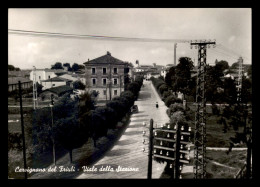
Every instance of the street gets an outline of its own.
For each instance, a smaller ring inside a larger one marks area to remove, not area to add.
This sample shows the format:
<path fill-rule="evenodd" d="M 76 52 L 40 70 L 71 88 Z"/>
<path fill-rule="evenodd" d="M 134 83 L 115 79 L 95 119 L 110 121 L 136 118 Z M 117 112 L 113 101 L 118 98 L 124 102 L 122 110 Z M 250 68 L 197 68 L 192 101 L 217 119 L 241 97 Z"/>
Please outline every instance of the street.
<path fill-rule="evenodd" d="M 108 170 L 93 172 L 86 172 L 76 178 L 81 179 L 92 179 L 96 178 L 100 179 L 111 178 L 140 178 L 147 179 L 148 155 L 147 157 L 148 145 L 143 145 L 143 140 L 144 138 L 142 134 L 143 130 L 147 131 L 146 132 L 146 142 L 148 142 L 148 137 L 149 129 L 143 127 L 143 122 L 145 122 L 149 128 L 149 124 L 151 117 L 154 121 L 154 126 L 162 124 L 169 122 L 169 119 L 166 113 L 167 108 L 161 100 L 150 81 L 144 81 L 144 86 L 141 90 L 138 99 L 135 103 L 139 107 L 139 112 L 131 115 L 130 121 L 131 120 L 129 125 L 119 140 L 110 151 L 107 152 L 104 157 L 95 164 L 95 168 L 101 168 L 102 166 Z M 153 160 L 152 169 L 152 178 L 160 178 L 166 164 L 160 164 L 154 161 Z M 124 168 L 131 168 L 139 171 L 122 171 L 118 172 L 114 171 L 119 167 Z M 154 107 L 157 101 L 159 105 L 159 108 Z M 145 148 L 145 152 L 141 151 L 144 146 Z M 113 173 L 109 168 L 109 167 L 114 169 Z"/>

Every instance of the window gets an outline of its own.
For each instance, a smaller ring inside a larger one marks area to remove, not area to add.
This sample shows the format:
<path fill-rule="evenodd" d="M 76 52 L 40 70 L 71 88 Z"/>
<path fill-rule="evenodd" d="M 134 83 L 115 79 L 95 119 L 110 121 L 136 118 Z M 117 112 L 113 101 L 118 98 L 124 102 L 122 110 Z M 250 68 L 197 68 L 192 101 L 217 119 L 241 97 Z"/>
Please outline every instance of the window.
<path fill-rule="evenodd" d="M 103 95 L 106 95 L 106 90 L 103 90 Z"/>
<path fill-rule="evenodd" d="M 103 73 L 105 76 L 106 72 L 106 68 L 103 68 Z"/>
<path fill-rule="evenodd" d="M 114 68 L 114 74 L 117 74 L 117 68 Z"/>
<path fill-rule="evenodd" d="M 39 76 L 39 81 L 41 78 L 41 76 Z"/>
<path fill-rule="evenodd" d="M 94 77 L 92 80 L 92 85 L 96 85 L 96 79 Z"/>
<path fill-rule="evenodd" d="M 55 84 L 52 84 L 52 86 L 55 86 Z"/>
<path fill-rule="evenodd" d="M 114 85 L 117 85 L 117 79 L 114 79 Z"/>
<path fill-rule="evenodd" d="M 114 90 L 114 95 L 117 95 L 117 90 Z"/>
<path fill-rule="evenodd" d="M 103 81 L 103 85 L 106 85 L 106 78 L 104 78 Z"/>
<path fill-rule="evenodd" d="M 48 79 L 50 79 L 50 75 L 49 74 Z"/>
<path fill-rule="evenodd" d="M 95 68 L 92 68 L 92 74 L 93 74 L 97 73 L 95 72 Z"/>

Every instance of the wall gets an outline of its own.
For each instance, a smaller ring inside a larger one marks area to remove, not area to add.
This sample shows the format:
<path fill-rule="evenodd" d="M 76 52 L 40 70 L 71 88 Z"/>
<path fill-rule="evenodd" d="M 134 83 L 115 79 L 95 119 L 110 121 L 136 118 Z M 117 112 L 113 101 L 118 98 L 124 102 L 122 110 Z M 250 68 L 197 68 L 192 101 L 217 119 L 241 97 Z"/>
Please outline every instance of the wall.
<path fill-rule="evenodd" d="M 42 80 L 46 80 L 49 79 L 48 76 L 50 76 L 50 78 L 57 77 L 55 76 L 57 75 L 53 72 L 51 72 L 47 71 L 47 72 L 43 70 L 37 70 L 35 71 L 36 77 L 36 81 L 39 83 L 41 83 Z M 33 80 L 33 71 L 31 71 L 30 74 L 30 80 L 34 81 Z M 41 77 L 39 80 L 39 76 Z"/>
<path fill-rule="evenodd" d="M 106 90 L 107 86 L 109 89 L 109 86 L 108 85 L 103 85 L 103 79 L 106 78 L 107 80 L 107 84 L 109 83 L 110 74 L 110 70 L 109 65 L 105 64 L 100 64 L 96 65 L 87 65 L 85 71 L 86 69 L 86 83 L 90 88 L 90 90 L 94 90 L 99 91 L 100 94 L 99 95 L 97 99 L 100 100 L 106 100 L 106 95 L 103 94 L 103 90 Z M 112 97 L 114 97 L 114 91 L 112 90 L 117 90 L 118 96 L 120 95 L 120 75 L 121 77 L 121 93 L 124 89 L 124 65 L 111 65 L 111 74 L 112 84 L 111 88 L 112 92 Z M 92 79 L 95 78 L 96 78 L 96 85 L 93 85 L 92 83 Z M 92 73 L 92 68 L 96 68 L 96 72 L 93 76 Z M 107 67 L 106 74 L 103 74 L 103 68 Z M 114 85 L 114 78 L 117 78 L 117 85 Z M 116 69 L 117 67 L 117 74 L 114 74 L 113 72 L 115 67 Z M 109 99 L 109 93 L 107 90 L 107 99 Z"/>
<path fill-rule="evenodd" d="M 66 85 L 66 84 L 65 80 L 64 82 L 42 82 L 42 86 L 43 86 L 42 90 L 48 89 L 54 87 L 65 85 Z"/>

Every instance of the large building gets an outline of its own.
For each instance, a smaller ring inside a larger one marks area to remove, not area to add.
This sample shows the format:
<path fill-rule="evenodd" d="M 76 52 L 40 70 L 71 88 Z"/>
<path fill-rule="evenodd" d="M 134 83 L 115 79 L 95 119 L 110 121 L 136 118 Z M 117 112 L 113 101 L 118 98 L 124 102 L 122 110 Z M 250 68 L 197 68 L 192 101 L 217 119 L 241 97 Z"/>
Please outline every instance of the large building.
<path fill-rule="evenodd" d="M 116 96 L 120 96 L 120 93 L 124 91 L 124 79 L 125 75 L 129 73 L 131 68 L 128 63 L 113 57 L 112 56 L 110 52 L 107 52 L 107 54 L 103 56 L 88 61 L 84 63 L 85 67 L 86 86 L 91 91 L 95 91 L 99 92 L 99 94 L 97 98 L 99 100 L 110 100 L 114 97 Z"/>

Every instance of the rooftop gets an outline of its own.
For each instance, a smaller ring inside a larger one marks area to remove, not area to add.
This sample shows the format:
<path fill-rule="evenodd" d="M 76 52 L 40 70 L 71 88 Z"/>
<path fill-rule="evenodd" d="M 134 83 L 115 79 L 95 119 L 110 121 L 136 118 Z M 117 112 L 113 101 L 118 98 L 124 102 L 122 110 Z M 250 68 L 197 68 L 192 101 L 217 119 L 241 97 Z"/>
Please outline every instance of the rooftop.
<path fill-rule="evenodd" d="M 26 78 L 22 77 L 10 77 L 12 78 L 8 78 L 8 85 L 11 84 L 18 84 L 18 81 L 21 81 L 21 83 L 29 82 L 33 82 L 32 81 Z"/>
<path fill-rule="evenodd" d="M 69 91 L 72 91 L 74 89 L 68 86 L 64 85 L 62 86 L 54 87 L 47 89 L 41 92 L 44 92 L 49 91 L 55 93 L 59 95 L 65 93 Z"/>
<path fill-rule="evenodd" d="M 71 81 L 71 80 L 61 77 L 55 77 L 45 80 L 41 81 L 43 82 L 62 82 Z"/>
<path fill-rule="evenodd" d="M 82 63 L 86 65 L 91 64 L 111 64 L 124 65 L 129 64 L 125 62 L 116 58 L 112 57 L 111 53 L 107 52 L 107 54 L 103 56 L 96 58 L 92 60 L 90 60 L 84 63 Z"/>

